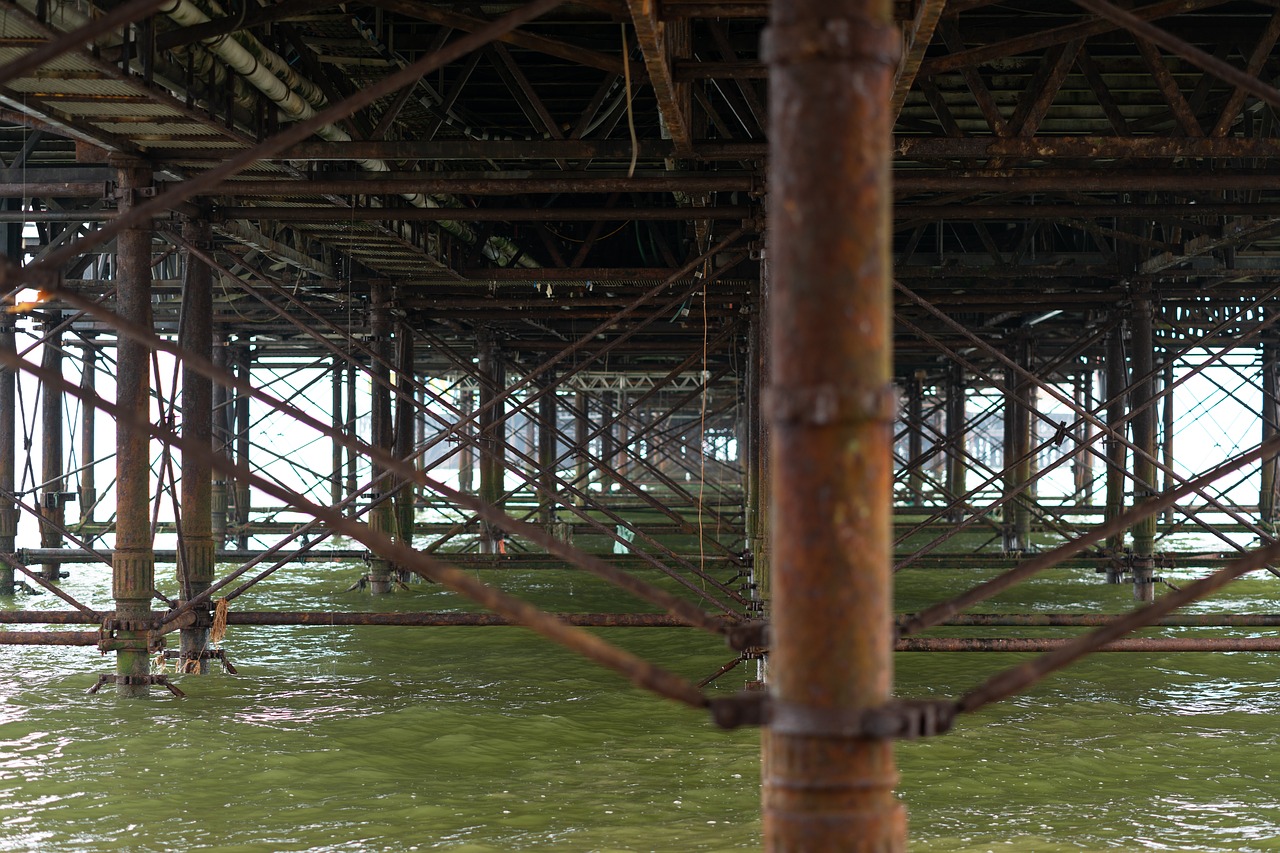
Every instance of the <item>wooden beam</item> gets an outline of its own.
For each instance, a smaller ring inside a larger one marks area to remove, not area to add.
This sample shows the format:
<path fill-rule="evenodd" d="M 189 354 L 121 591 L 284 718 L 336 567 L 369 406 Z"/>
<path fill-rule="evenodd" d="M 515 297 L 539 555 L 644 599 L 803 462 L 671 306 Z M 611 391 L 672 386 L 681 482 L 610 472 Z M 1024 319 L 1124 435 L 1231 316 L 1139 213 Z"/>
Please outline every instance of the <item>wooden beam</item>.
<path fill-rule="evenodd" d="M 675 81 L 672 71 L 674 59 L 688 57 L 691 28 L 688 20 L 660 21 L 657 0 L 628 0 L 637 39 L 659 107 L 661 117 L 678 156 L 692 157 L 690 94 L 689 84 Z"/>

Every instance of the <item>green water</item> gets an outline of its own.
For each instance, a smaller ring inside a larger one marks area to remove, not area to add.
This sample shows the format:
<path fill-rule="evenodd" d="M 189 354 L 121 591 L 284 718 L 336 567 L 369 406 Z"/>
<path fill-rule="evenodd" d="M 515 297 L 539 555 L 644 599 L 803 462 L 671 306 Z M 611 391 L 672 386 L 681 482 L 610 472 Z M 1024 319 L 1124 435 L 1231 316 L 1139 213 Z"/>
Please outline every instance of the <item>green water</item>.
<path fill-rule="evenodd" d="M 83 693 L 112 663 L 91 649 L 0 648 L 0 849 L 20 851 L 318 850 L 729 850 L 758 846 L 758 743 L 755 731 L 721 732 L 696 713 L 630 689 L 616 678 L 518 629 L 233 628 L 225 645 L 241 674 L 180 678 L 190 698 L 127 702 Z M 1280 778 L 1270 755 L 1277 739 L 1280 683 L 1273 655 L 1098 655 L 1022 697 L 964 720 L 947 736 L 898 747 L 913 850 L 1280 850 Z M 244 609 L 443 609 L 459 605 L 448 593 L 422 584 L 383 600 L 340 592 L 360 570 L 349 566 L 303 566 L 237 602 Z M 1120 610 L 1129 606 L 1127 587 L 1105 587 L 1090 571 L 1054 571 L 981 610 Z M 901 696 L 955 696 L 1020 656 L 915 654 L 896 657 Z M 696 680 L 731 657 L 716 640 L 688 630 L 601 630 L 611 640 Z M 555 571 L 501 576 L 500 581 L 548 608 L 589 612 L 627 609 L 620 597 L 593 581 Z M 899 576 L 899 605 L 908 610 L 975 582 L 978 572 L 908 571 Z M 1202 610 L 1274 610 L 1275 579 L 1242 580 Z M 92 604 L 107 607 L 108 569 L 75 567 L 66 589 Z M 953 634 L 1069 635 L 1067 630 L 982 629 Z M 44 596 L 0 602 L 0 607 L 65 607 Z M 739 689 L 746 674 L 736 671 L 719 682 L 725 692 Z"/>

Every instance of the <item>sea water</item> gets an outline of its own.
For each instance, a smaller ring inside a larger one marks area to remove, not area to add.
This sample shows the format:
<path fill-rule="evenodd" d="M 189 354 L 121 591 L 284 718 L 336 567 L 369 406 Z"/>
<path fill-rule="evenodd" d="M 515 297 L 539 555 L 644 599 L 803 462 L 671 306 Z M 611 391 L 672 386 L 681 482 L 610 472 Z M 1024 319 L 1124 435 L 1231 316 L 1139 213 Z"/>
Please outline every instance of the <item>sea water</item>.
<path fill-rule="evenodd" d="M 177 700 L 162 691 L 143 701 L 84 693 L 114 662 L 91 649 L 0 647 L 0 849 L 15 851 L 733 850 L 757 847 L 760 841 L 758 732 L 717 730 L 704 715 L 638 691 L 619 678 L 518 628 L 231 627 L 223 646 L 240 673 L 174 677 L 189 698 Z M 1099 654 L 1056 675 L 1029 693 L 959 720 L 951 734 L 899 745 L 900 795 L 908 807 L 912 850 L 1280 850 L 1280 772 L 1272 758 L 1280 728 L 1280 660 L 1261 654 Z M 386 598 L 343 592 L 363 570 L 359 565 L 315 564 L 287 568 L 231 604 L 241 610 L 443 610 L 467 607 L 438 586 L 417 583 Z M 1106 586 L 1089 570 L 1055 570 L 977 609 L 988 612 L 1117 612 L 1131 606 L 1128 587 Z M 1025 655 L 897 654 L 897 692 L 903 697 L 956 696 Z M 733 658 L 720 640 L 689 629 L 598 629 L 605 638 L 695 681 Z M 605 612 L 645 609 L 589 577 L 558 571 L 481 574 L 553 611 Z M 898 575 L 898 609 L 912 610 L 969 586 L 990 573 L 920 569 Z M 1274 611 L 1278 580 L 1264 574 L 1237 582 L 1198 611 Z M 64 588 L 93 607 L 110 608 L 108 567 L 74 565 Z M 953 636 L 1070 636 L 1070 629 L 938 629 Z M 755 674 L 748 663 L 707 688 L 727 696 Z M 0 607 L 66 609 L 46 594 L 0 601 Z M 1203 572 L 1164 573 L 1176 583 Z"/>

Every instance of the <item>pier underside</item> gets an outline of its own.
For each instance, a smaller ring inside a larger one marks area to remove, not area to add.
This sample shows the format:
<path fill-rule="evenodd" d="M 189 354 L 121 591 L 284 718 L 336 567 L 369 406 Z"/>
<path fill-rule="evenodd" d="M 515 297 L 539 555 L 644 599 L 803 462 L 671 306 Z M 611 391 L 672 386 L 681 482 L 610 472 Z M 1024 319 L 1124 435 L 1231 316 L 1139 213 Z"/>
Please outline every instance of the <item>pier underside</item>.
<path fill-rule="evenodd" d="M 1274 3 L 1212 0 L 997 2 L 990 0 L 536 0 L 522 3 L 155 0 L 0 0 L 0 283 L 0 645 L 78 645 L 114 654 L 115 668 L 95 685 L 127 697 L 200 691 L 198 677 L 236 658 L 226 626 L 415 626 L 438 631 L 522 624 L 654 693 L 704 712 L 723 727 L 762 726 L 764 838 L 770 849 L 902 850 L 907 828 L 894 789 L 893 740 L 937 736 L 1091 652 L 1280 651 L 1280 615 L 1192 606 L 1249 571 L 1279 576 L 1277 455 L 1280 451 L 1280 11 Z M 893 693 L 894 652 L 1036 652 L 960 697 L 918 699 Z M 605 641 L 593 627 L 700 629 L 727 641 L 720 672 L 677 673 Z M 503 578 L 568 569 L 591 575 L 635 597 L 624 612 L 544 612 Z M 1131 587 L 1134 610 L 1107 614 L 992 600 L 1053 567 L 1079 569 L 1079 583 Z M 335 605 L 263 609 L 254 595 L 310 562 L 333 564 Z M 385 604 L 431 582 L 455 593 L 458 607 L 419 612 Z M 111 603 L 81 602 L 60 587 L 66 572 L 110 575 Z M 896 611 L 895 575 L 930 606 Z M 24 592 L 61 597 L 59 608 L 26 609 Z"/>

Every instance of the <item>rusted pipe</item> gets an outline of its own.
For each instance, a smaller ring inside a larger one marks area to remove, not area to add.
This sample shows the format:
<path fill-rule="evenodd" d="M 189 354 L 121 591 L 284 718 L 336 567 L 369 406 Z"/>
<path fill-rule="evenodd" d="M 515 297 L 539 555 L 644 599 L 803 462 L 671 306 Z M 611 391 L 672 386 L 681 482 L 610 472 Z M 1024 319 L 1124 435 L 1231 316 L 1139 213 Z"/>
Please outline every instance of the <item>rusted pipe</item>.
<path fill-rule="evenodd" d="M 771 260 L 769 425 L 772 457 L 772 614 L 771 703 L 775 711 L 764 741 L 763 798 L 765 847 L 772 850 L 897 851 L 905 847 L 905 812 L 892 793 L 897 777 L 890 738 L 853 737 L 837 722 L 889 702 L 892 684 L 891 589 L 891 442 L 895 395 L 891 383 L 890 102 L 900 38 L 886 0 L 775 0 L 764 48 L 770 67 L 770 123 L 769 224 Z"/>

